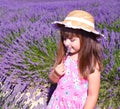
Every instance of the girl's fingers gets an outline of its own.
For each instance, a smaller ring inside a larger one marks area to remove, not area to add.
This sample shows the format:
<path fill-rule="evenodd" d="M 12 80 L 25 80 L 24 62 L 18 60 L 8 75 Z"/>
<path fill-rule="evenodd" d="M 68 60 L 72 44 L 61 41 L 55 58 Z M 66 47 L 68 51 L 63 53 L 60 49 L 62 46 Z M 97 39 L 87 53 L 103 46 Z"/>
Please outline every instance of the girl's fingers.
<path fill-rule="evenodd" d="M 58 67 L 60 71 L 64 71 L 64 65 L 62 64 L 61 63 Z"/>
<path fill-rule="evenodd" d="M 63 62 L 60 63 L 62 64 L 57 65 L 56 69 L 55 67 L 55 72 L 59 75 L 63 75 L 64 74 L 64 70 L 65 70 Z"/>

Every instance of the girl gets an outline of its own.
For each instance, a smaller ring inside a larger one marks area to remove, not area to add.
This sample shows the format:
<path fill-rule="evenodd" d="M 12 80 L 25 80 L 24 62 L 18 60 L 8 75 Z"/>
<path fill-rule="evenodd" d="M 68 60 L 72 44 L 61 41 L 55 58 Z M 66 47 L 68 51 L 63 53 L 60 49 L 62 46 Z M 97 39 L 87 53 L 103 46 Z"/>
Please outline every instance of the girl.
<path fill-rule="evenodd" d="M 59 48 L 57 54 L 56 61 L 52 70 L 49 75 L 51 82 L 56 83 L 57 83 L 57 86 L 53 94 L 47 107 L 47 109 L 94 109 L 96 104 L 99 92 L 100 84 L 100 72 L 102 69 L 102 64 L 101 60 L 102 48 L 100 44 L 97 39 L 103 35 L 98 32 L 94 29 L 94 19 L 92 15 L 87 12 L 80 10 L 75 10 L 71 12 L 70 12 L 64 21 L 60 22 L 56 21 L 54 23 L 60 30 L 61 39 L 60 41 Z"/>

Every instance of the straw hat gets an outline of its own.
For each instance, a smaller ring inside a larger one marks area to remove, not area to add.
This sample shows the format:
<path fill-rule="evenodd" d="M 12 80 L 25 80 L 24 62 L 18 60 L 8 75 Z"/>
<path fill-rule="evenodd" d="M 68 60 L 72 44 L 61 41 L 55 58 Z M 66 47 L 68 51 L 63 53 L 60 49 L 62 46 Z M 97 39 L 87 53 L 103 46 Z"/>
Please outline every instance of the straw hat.
<path fill-rule="evenodd" d="M 95 34 L 98 36 L 104 36 L 104 35 L 95 30 L 95 26 L 94 17 L 89 13 L 85 11 L 81 10 L 75 10 L 71 12 L 66 16 L 67 17 L 63 20 L 65 21 L 54 21 L 53 24 L 59 28 L 60 26 L 64 26 L 68 28 L 79 29 L 85 30 L 85 31 L 94 33 Z"/>

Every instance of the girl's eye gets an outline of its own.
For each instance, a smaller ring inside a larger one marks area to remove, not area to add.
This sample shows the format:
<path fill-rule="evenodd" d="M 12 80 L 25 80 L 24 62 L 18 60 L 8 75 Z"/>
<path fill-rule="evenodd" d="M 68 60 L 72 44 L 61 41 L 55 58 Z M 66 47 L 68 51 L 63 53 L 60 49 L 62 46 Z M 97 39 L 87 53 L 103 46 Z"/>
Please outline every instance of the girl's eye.
<path fill-rule="evenodd" d="M 74 42 L 75 40 L 76 39 L 71 39 L 71 42 Z"/>

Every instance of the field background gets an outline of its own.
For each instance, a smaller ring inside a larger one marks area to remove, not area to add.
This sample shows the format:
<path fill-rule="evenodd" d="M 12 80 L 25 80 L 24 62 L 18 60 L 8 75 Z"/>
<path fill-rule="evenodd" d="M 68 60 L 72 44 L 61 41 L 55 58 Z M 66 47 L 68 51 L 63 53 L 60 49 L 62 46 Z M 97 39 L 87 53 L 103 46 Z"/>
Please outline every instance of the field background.
<path fill-rule="evenodd" d="M 59 40 L 59 34 L 58 30 L 54 29 L 51 23 L 57 20 L 61 21 L 71 11 L 77 9 L 81 9 L 89 12 L 95 17 L 96 29 L 101 32 L 106 36 L 101 39 L 99 39 L 102 44 L 104 48 L 104 70 L 101 74 L 101 86 L 98 103 L 95 109 L 120 109 L 120 0 L 106 0 L 108 1 L 102 0 L 60 0 L 62 1 L 56 0 L 0 0 L 0 109 L 45 109 L 49 91 L 50 91 L 50 83 L 48 79 L 48 75 L 51 68 L 53 64 L 55 59 L 56 51 L 57 44 Z"/>

